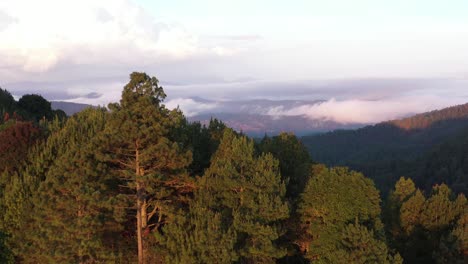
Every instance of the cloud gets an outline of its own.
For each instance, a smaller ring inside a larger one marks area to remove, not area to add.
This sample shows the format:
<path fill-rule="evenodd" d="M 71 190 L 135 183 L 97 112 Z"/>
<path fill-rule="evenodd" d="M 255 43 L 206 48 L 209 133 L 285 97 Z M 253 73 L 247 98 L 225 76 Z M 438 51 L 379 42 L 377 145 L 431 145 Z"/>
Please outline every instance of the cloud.
<path fill-rule="evenodd" d="M 308 82 L 309 86 L 304 86 L 304 90 L 296 88 L 291 90 L 286 83 L 275 84 L 271 83 L 269 95 L 271 100 L 257 100 L 253 97 L 249 100 L 241 95 L 256 85 L 266 85 L 262 82 L 246 83 L 235 83 L 225 84 L 224 88 L 234 85 L 232 91 L 223 93 L 226 97 L 219 97 L 210 101 L 177 98 L 171 105 L 178 105 L 191 116 L 202 114 L 228 113 L 269 115 L 275 118 L 294 116 L 304 116 L 310 119 L 332 121 L 345 124 L 362 123 L 370 124 L 404 117 L 419 113 L 430 111 L 468 102 L 468 79 L 455 79 L 451 80 L 443 79 L 411 80 L 405 79 L 403 80 L 354 80 L 334 82 Z M 191 86 L 190 90 L 176 91 L 180 95 L 191 96 L 191 90 L 201 95 L 207 92 Z M 256 88 L 252 94 L 255 98 L 256 93 L 266 95 L 267 91 Z M 288 91 L 288 96 L 296 96 L 295 100 L 286 100 L 285 91 Z M 282 87 L 282 90 L 277 90 L 273 87 Z M 322 101 L 315 101 L 322 98 Z"/>
<path fill-rule="evenodd" d="M 0 86 L 18 95 L 34 92 L 42 94 L 52 100 L 71 100 L 84 103 L 103 104 L 119 100 L 122 87 L 128 80 L 129 73 L 136 71 L 144 71 L 151 75 L 155 75 L 163 81 L 191 83 L 211 81 L 216 80 L 221 64 L 234 65 L 224 60 L 240 51 L 235 46 L 213 41 L 201 41 L 198 35 L 188 31 L 185 26 L 175 21 L 163 20 L 150 14 L 132 1 L 124 0 L 94 0 L 72 1 L 45 0 L 41 1 L 15 0 L 1 0 L 0 8 Z M 93 98 L 88 98 L 90 93 L 94 93 Z M 235 66 L 229 66 L 229 71 Z"/>
<path fill-rule="evenodd" d="M 268 114 L 275 116 L 305 116 L 311 119 L 318 119 L 329 120 L 344 124 L 359 123 L 377 123 L 383 121 L 396 119 L 419 113 L 430 111 L 468 102 L 468 98 L 443 98 L 431 95 L 425 96 L 412 96 L 406 97 L 372 101 L 366 100 L 358 100 L 354 99 L 339 101 L 333 98 L 325 102 L 309 105 L 304 105 L 288 109 L 281 106 L 269 109 Z"/>
<path fill-rule="evenodd" d="M 155 60 L 170 60 L 184 58 L 202 52 L 198 44 L 197 37 L 186 30 L 182 25 L 158 21 L 139 6 L 129 1 L 121 0 L 101 0 L 65 1 L 47 0 L 41 1 L 7 0 L 0 3 L 0 54 L 2 58 L 0 66 L 17 67 L 26 72 L 45 72 L 63 62 L 70 64 L 131 64 L 135 65 L 151 63 Z"/>
<path fill-rule="evenodd" d="M 189 98 L 178 98 L 167 101 L 165 104 L 169 109 L 174 109 L 178 107 L 180 108 L 187 117 L 195 116 L 195 115 L 215 109 L 218 105 L 218 103 L 214 103 L 197 101 L 194 100 Z"/>
<path fill-rule="evenodd" d="M 449 79 L 465 73 L 454 74 L 455 70 L 466 69 L 468 35 L 463 23 L 460 27 L 442 26 L 435 31 L 429 30 L 416 35 L 417 30 L 389 30 L 372 24 L 372 30 L 360 32 L 356 23 L 350 22 L 344 33 L 342 23 L 334 24 L 314 22 L 334 22 L 318 17 L 309 17 L 301 24 L 302 18 L 285 19 L 280 16 L 262 21 L 255 15 L 252 20 L 240 21 L 236 15 L 232 28 L 224 24 L 214 25 L 213 30 L 198 23 L 184 25 L 176 21 L 154 16 L 130 0 L 93 0 L 71 1 L 49 0 L 36 1 L 22 0 L 0 0 L 0 85 L 16 95 L 39 93 L 50 99 L 102 105 L 119 100 L 122 88 L 128 80 L 128 74 L 134 71 L 144 71 L 159 78 L 169 96 L 167 104 L 174 107 L 178 105 L 189 115 L 237 108 L 225 101 L 258 99 L 285 100 L 326 100 L 322 105 L 306 104 L 292 107 L 284 105 L 240 107 L 254 112 L 290 115 L 298 114 L 349 122 L 360 121 L 373 122 L 435 107 L 450 105 L 466 99 L 467 80 Z M 191 99 L 197 95 L 214 101 L 202 102 Z M 388 79 L 351 79 L 382 75 Z M 419 76 L 427 79 L 402 79 L 401 76 L 412 78 Z M 213 24 L 211 19 L 207 15 L 206 24 Z M 429 76 L 442 76 L 446 79 L 436 79 Z M 247 25 L 239 28 L 237 22 Z M 427 98 L 430 93 L 434 98 Z"/>
<path fill-rule="evenodd" d="M 17 21 L 17 19 L 0 10 L 0 32 L 7 28 L 10 24 L 18 22 Z"/>
<path fill-rule="evenodd" d="M 264 38 L 260 35 L 256 34 L 248 34 L 246 35 L 223 35 L 209 36 L 208 38 L 216 40 L 227 41 L 256 41 L 261 40 Z"/>

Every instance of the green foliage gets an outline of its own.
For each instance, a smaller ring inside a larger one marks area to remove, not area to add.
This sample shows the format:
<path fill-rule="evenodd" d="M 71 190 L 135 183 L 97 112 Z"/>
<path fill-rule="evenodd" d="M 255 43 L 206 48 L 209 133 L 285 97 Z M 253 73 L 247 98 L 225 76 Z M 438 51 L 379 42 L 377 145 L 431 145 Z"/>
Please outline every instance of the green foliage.
<path fill-rule="evenodd" d="M 468 194 L 468 130 L 463 128 L 455 137 L 451 137 L 442 144 L 431 150 L 420 163 L 420 173 L 415 178 L 423 188 L 428 189 L 435 183 L 447 183 L 454 192 Z"/>
<path fill-rule="evenodd" d="M 199 198 L 191 204 L 188 214 L 183 215 L 181 214 L 176 217 L 173 222 L 164 227 L 165 236 L 158 236 L 166 253 L 165 259 L 167 263 L 193 264 L 198 263 L 230 263 L 234 261 L 238 258 L 234 249 L 234 245 L 236 241 L 236 235 L 231 227 L 226 228 L 222 221 L 222 215 L 211 210 L 202 204 Z M 198 195 L 205 195 L 201 193 Z"/>
<path fill-rule="evenodd" d="M 437 249 L 432 255 L 436 262 L 437 263 L 463 264 L 466 263 L 468 252 L 468 210 L 460 218 L 454 228 L 450 233 L 444 235 L 441 239 Z"/>
<path fill-rule="evenodd" d="M 10 92 L 1 88 L 0 89 L 0 123 L 2 122 L 3 118 L 6 113 L 13 113 L 16 108 L 16 102 Z"/>
<path fill-rule="evenodd" d="M 60 119 L 60 120 L 64 120 L 67 116 L 65 112 L 61 110 L 52 110 L 50 102 L 45 99 L 41 96 L 36 94 L 31 94 L 23 95 L 17 103 L 11 94 L 6 90 L 0 89 L 0 125 L 12 119 L 21 121 L 26 120 L 31 121 L 35 123 L 44 122 L 45 120 L 50 121 L 56 117 Z"/>
<path fill-rule="evenodd" d="M 188 168 L 189 173 L 193 176 L 197 175 L 199 176 L 203 174 L 205 170 L 209 167 L 211 158 L 217 149 L 223 132 L 226 127 L 224 123 L 216 119 L 211 119 L 207 127 L 198 122 L 189 123 L 185 118 L 178 127 L 171 133 L 174 141 L 181 142 L 183 146 L 192 152 L 192 162 Z"/>
<path fill-rule="evenodd" d="M 391 195 L 393 199 L 396 203 L 400 205 L 415 193 L 416 189 L 414 182 L 410 179 L 406 179 L 402 176 L 399 181 L 395 184 L 395 190 Z"/>
<path fill-rule="evenodd" d="M 461 212 L 460 211 L 463 207 L 460 206 L 459 203 L 466 204 L 466 199 L 464 196 L 460 196 L 460 202 L 454 201 L 453 202 L 451 191 L 446 184 L 438 185 L 433 187 L 433 192 L 430 198 L 425 202 L 423 210 L 421 214 L 421 224 L 425 229 L 430 230 L 438 230 L 447 228 L 454 220 L 454 219 L 458 218 Z"/>
<path fill-rule="evenodd" d="M 97 158 L 112 168 L 111 172 L 126 188 L 127 203 L 132 204 L 133 213 L 136 217 L 137 223 L 136 234 L 138 243 L 139 263 L 150 261 L 149 246 L 151 238 L 148 234 L 161 228 L 167 217 L 171 216 L 181 205 L 185 193 L 190 192 L 193 185 L 186 172 L 186 167 L 191 163 L 191 153 L 180 148 L 180 143 L 171 140 L 171 132 L 180 125 L 183 119 L 182 113 L 178 110 L 168 110 L 162 103 L 166 96 L 156 77 L 150 77 L 144 73 L 133 72 L 130 76 L 130 82 L 123 88 L 121 103 L 109 104 L 111 114 L 102 134 L 99 138 Z"/>
<path fill-rule="evenodd" d="M 272 153 L 274 157 L 278 159 L 280 163 L 280 169 L 283 181 L 287 183 L 287 196 L 296 199 L 304 188 L 308 178 L 308 174 L 311 161 L 308 151 L 295 135 L 287 133 L 281 133 L 281 134 L 272 138 L 264 137 L 259 145 L 260 151 L 264 153 Z"/>
<path fill-rule="evenodd" d="M 289 210 L 285 198 L 286 189 L 279 172 L 278 163 L 270 154 L 264 154 L 257 158 L 254 154 L 254 142 L 244 137 L 238 137 L 230 130 L 226 128 L 218 149 L 212 158 L 211 165 L 206 171 L 201 181 L 201 190 L 206 192 L 203 203 L 215 212 L 220 212 L 222 216 L 222 222 L 226 230 L 233 229 L 237 235 L 235 252 L 240 261 L 267 262 L 285 255 L 286 251 L 278 246 L 277 241 L 282 234 L 280 222 L 289 216 Z"/>
<path fill-rule="evenodd" d="M 360 171 L 375 181 L 376 185 L 385 195 L 402 174 L 414 179 L 416 183 L 427 191 L 435 184 L 445 183 L 451 187 L 454 191 L 468 193 L 468 162 L 466 153 L 468 144 L 467 130 L 468 126 L 468 103 L 400 120 L 385 122 L 355 130 L 340 130 L 318 135 L 305 136 L 302 140 L 309 150 L 314 161 L 320 162 L 332 166 L 347 166 L 355 170 Z"/>
<path fill-rule="evenodd" d="M 39 186 L 40 182 L 44 180 L 48 171 L 54 164 L 57 157 L 61 155 L 66 148 L 66 143 L 71 133 L 70 129 L 62 129 L 62 125 L 58 120 L 51 123 L 49 133 L 51 134 L 46 141 L 41 141 L 37 144 L 30 147 L 24 162 L 20 168 L 16 170 L 3 173 L 1 177 L 3 184 L 0 194 L 2 195 L 0 202 L 3 213 L 0 218 L 0 227 L 11 237 L 7 240 L 11 249 L 15 255 L 21 258 L 25 253 L 31 244 L 27 242 L 30 236 L 30 232 L 36 228 L 32 220 L 32 214 L 30 214 L 34 207 L 33 196 Z"/>
<path fill-rule="evenodd" d="M 36 94 L 27 94 L 29 95 L 24 95 L 19 99 L 18 104 L 19 109 L 21 109 L 21 114 L 25 115 L 28 118 L 38 121 L 44 118 L 49 119 L 53 118 L 52 113 L 51 103 L 49 102 L 41 96 Z"/>
<path fill-rule="evenodd" d="M 425 202 L 425 198 L 419 189 L 415 194 L 405 201 L 401 206 L 399 214 L 399 222 L 401 223 L 401 227 L 404 233 L 409 234 L 413 232 L 414 228 L 420 224 L 421 222 L 420 218 L 422 213 L 424 209 Z"/>
<path fill-rule="evenodd" d="M 448 186 L 444 184 L 434 186 L 431 195 L 427 199 L 419 189 L 415 189 L 414 185 L 410 179 L 406 180 L 403 177 L 397 184 L 394 191 L 390 195 L 387 206 L 393 209 L 391 217 L 386 218 L 387 231 L 390 237 L 391 244 L 402 254 L 404 259 L 410 263 L 463 263 L 466 245 L 463 241 L 465 240 L 464 227 L 463 220 L 466 214 L 468 206 L 465 196 L 462 193 L 455 198 Z M 406 193 L 400 197 L 399 193 Z"/>
<path fill-rule="evenodd" d="M 66 210 L 79 205 L 75 200 L 70 200 L 70 193 L 84 191 L 84 187 L 77 183 L 94 185 L 96 181 L 83 182 L 90 173 L 98 174 L 100 168 L 90 164 L 93 156 L 86 156 L 84 150 L 91 151 L 84 146 L 93 138 L 102 122 L 104 114 L 101 110 L 91 110 L 84 112 L 68 121 L 65 125 L 61 125 L 58 120 L 51 123 L 47 126 L 51 134 L 46 142 L 42 142 L 32 148 L 24 165 L 16 171 L 5 173 L 2 177 L 5 181 L 5 187 L 2 200 L 5 211 L 0 222 L 12 237 L 9 241 L 16 256 L 26 262 L 33 262 L 37 260 L 45 260 L 54 255 L 60 250 L 56 246 L 57 252 L 50 251 L 53 239 L 58 239 L 57 234 L 67 234 L 67 230 L 76 225 L 69 221 L 79 220 Z M 65 240 L 59 245 L 67 246 L 65 242 L 71 243 L 76 242 L 70 237 L 60 237 Z M 44 240 L 42 229 L 50 230 L 48 240 Z M 47 220 L 53 219 L 57 219 L 48 224 Z M 88 174 L 83 173 L 86 168 Z M 53 203 L 57 208 L 51 207 Z"/>
<path fill-rule="evenodd" d="M 115 259 L 115 252 L 119 247 L 118 240 L 111 239 L 112 235 L 120 229 L 118 223 L 119 218 L 114 216 L 113 203 L 115 192 L 107 182 L 110 180 L 108 170 L 104 164 L 98 162 L 93 152 L 96 147 L 93 141 L 96 135 L 104 129 L 106 113 L 100 110 L 89 109 L 76 115 L 67 122 L 66 128 L 71 130 L 73 134 L 69 138 L 66 150 L 57 158 L 55 166 L 51 167 L 33 196 L 35 204 L 33 218 L 36 228 L 30 235 L 31 243 L 30 251 L 26 254 L 29 262 L 32 258 L 50 263 L 61 263 L 109 261 Z M 50 207 L 51 203 L 55 207 Z M 114 239 L 118 237 L 114 234 Z"/>
<path fill-rule="evenodd" d="M 400 162 L 425 148 L 427 142 L 438 142 L 440 136 L 447 135 L 459 128 L 460 123 L 444 132 L 445 123 L 439 126 L 440 114 L 421 116 L 414 122 L 375 125 L 376 134 L 369 128 L 354 132 L 354 136 L 341 138 L 326 151 L 342 153 L 346 158 L 331 161 L 353 160 L 355 165 L 386 179 L 380 183 L 393 182 L 398 172 L 414 169 L 413 174 L 424 172 L 416 182 L 408 178 L 400 178 L 385 203 L 385 229 L 381 220 L 380 196 L 372 181 L 361 174 L 342 167 L 328 168 L 323 165 L 313 165 L 304 146 L 294 135 L 285 133 L 272 138 L 265 138 L 255 146 L 252 140 L 235 132 L 216 119 L 205 125 L 188 122 L 179 109 L 170 111 L 163 104 L 166 96 L 157 79 L 142 73 L 132 73 L 119 103 L 109 105 L 109 109 L 88 109 L 66 120 L 60 111 L 51 111 L 49 102 L 37 95 L 25 95 L 17 104 L 7 91 L 0 90 L 0 160 L 0 263 L 135 263 L 141 263 L 403 263 L 401 253 L 407 263 L 465 263 L 468 252 L 468 203 L 464 194 L 454 195 L 457 191 L 466 189 L 464 185 L 466 158 L 462 134 L 458 147 L 456 140 L 435 149 L 432 158 L 416 165 Z M 430 195 L 416 188 L 427 175 L 430 183 L 447 179 L 447 184 L 433 185 Z M 458 112 L 450 110 L 449 117 L 463 115 L 465 108 Z M 31 122 L 22 121 L 20 116 L 35 119 Z M 388 152 L 380 149 L 388 147 L 389 142 L 394 145 Z M 428 130 L 412 131 L 429 125 Z M 396 126 L 411 130 L 388 129 Z M 362 156 L 349 154 L 357 150 Z M 330 134 L 321 137 L 326 142 Z"/>
<path fill-rule="evenodd" d="M 345 250 L 342 243 L 345 230 L 350 223 L 354 223 L 372 231 L 372 236 L 379 240 L 382 240 L 382 225 L 380 219 L 380 212 L 381 214 L 379 193 L 375 188 L 371 180 L 367 179 L 361 174 L 356 172 L 350 171 L 346 168 L 334 168 L 330 169 L 326 168 L 322 165 L 318 165 L 311 170 L 312 175 L 306 186 L 297 210 L 300 215 L 300 219 L 304 234 L 296 242 L 303 251 L 308 259 L 334 263 L 335 259 L 335 252 L 341 250 Z"/>
<path fill-rule="evenodd" d="M 401 257 L 398 255 L 394 257 L 389 255 L 388 252 L 387 246 L 384 241 L 376 239 L 373 231 L 357 223 L 353 224 L 349 224 L 343 231 L 340 249 L 335 254 L 331 254 L 329 260 L 333 263 L 386 263 L 390 264 L 397 263 L 402 263 Z"/>

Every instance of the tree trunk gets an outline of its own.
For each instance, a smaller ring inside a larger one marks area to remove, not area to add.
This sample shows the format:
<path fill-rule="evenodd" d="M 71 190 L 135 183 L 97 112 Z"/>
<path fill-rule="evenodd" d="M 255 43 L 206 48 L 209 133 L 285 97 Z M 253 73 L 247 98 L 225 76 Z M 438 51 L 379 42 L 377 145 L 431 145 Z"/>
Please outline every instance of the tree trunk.
<path fill-rule="evenodd" d="M 143 244 L 142 233 L 142 218 L 141 214 L 142 204 L 141 202 L 139 192 L 140 194 L 140 185 L 141 184 L 137 183 L 137 232 L 138 252 L 138 263 L 140 264 L 144 264 Z"/>
<path fill-rule="evenodd" d="M 140 181 L 139 155 L 138 144 L 137 142 L 136 144 L 136 148 L 135 152 L 136 156 L 135 161 L 136 193 L 137 203 L 137 231 L 138 253 L 138 263 L 141 264 L 145 264 L 144 251 L 143 252 L 144 244 L 143 246 L 142 227 L 143 229 L 142 223 L 143 225 L 142 216 L 142 210 L 144 205 L 142 202 L 142 187 Z"/>
<path fill-rule="evenodd" d="M 142 235 L 142 240 L 144 240 L 145 236 L 147 236 L 148 219 L 147 218 L 147 204 L 146 197 L 142 200 L 141 215 L 141 219 L 142 223 L 141 228 L 143 234 Z M 147 254 L 148 249 L 146 244 L 145 242 L 142 251 L 144 257 L 145 257 L 144 261 L 146 262 L 148 257 L 148 252 Z"/>

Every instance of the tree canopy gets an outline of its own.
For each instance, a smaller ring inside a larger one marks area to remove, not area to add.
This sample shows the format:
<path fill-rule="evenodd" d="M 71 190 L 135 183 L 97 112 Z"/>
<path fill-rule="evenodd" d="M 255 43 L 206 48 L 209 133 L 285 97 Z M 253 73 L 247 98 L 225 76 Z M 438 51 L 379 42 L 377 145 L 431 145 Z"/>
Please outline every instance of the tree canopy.
<path fill-rule="evenodd" d="M 123 89 L 120 101 L 105 108 L 89 108 L 65 119 L 50 109 L 50 103 L 39 95 L 25 95 L 17 103 L 8 91 L 0 90 L 0 212 L 0 263 L 217 263 L 428 263 L 465 263 L 468 255 L 468 205 L 463 190 L 464 144 L 446 143 L 433 151 L 434 162 L 413 172 L 434 175 L 456 175 L 430 178 L 425 184 L 402 177 L 390 189 L 383 202 L 374 182 L 363 173 L 344 167 L 329 167 L 313 160 L 301 140 L 289 132 L 256 141 L 228 127 L 221 120 L 213 119 L 208 123 L 190 122 L 179 109 L 168 109 L 165 105 L 166 94 L 156 78 L 141 72 L 133 72 Z M 338 143 L 331 151 L 349 151 Z M 390 183 L 400 176 L 392 173 Z M 455 179 L 444 184 L 441 179 Z"/>

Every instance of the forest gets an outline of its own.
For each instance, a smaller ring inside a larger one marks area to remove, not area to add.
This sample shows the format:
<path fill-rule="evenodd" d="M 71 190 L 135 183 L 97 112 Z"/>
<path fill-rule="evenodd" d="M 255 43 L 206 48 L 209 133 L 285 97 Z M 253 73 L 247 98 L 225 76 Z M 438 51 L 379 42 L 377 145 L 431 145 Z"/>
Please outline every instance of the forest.
<path fill-rule="evenodd" d="M 434 184 L 445 183 L 456 192 L 468 193 L 468 103 L 417 115 L 399 120 L 394 120 L 380 123 L 355 130 L 338 130 L 318 135 L 304 136 L 301 140 L 309 150 L 314 160 L 331 166 L 347 166 L 363 173 L 374 180 L 379 189 L 384 193 L 388 193 L 392 185 L 403 175 L 412 178 L 419 187 L 429 192 Z"/>
<path fill-rule="evenodd" d="M 377 129 L 387 126 L 396 139 L 361 136 L 369 140 L 354 140 L 336 135 L 350 133 L 339 131 L 311 138 L 300 139 L 290 132 L 255 140 L 226 126 L 222 121 L 213 119 L 207 124 L 188 121 L 180 109 L 169 110 L 164 104 L 166 95 L 157 78 L 135 71 L 123 89 L 120 101 L 104 107 L 89 108 L 69 117 L 59 110 L 52 110 L 49 102 L 39 95 L 24 95 L 17 102 L 7 90 L 0 90 L 0 263 L 333 263 L 468 263 L 468 205 L 466 197 L 466 158 L 468 139 L 461 129 L 420 130 L 434 125 L 426 122 L 417 133 L 427 135 L 424 140 L 412 133 L 405 123 L 401 128 L 391 124 L 376 125 Z M 374 159 L 377 145 L 397 142 L 396 147 Z M 364 149 L 359 156 L 349 154 L 352 148 Z M 427 153 L 422 162 L 412 163 L 422 153 Z M 315 147 L 322 155 L 311 155 Z M 441 117 L 433 123 L 446 122 Z M 451 163 L 442 174 L 440 169 Z M 369 129 L 351 133 L 361 134 Z M 407 159 L 398 153 L 407 153 Z"/>

